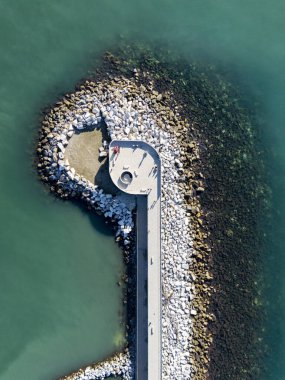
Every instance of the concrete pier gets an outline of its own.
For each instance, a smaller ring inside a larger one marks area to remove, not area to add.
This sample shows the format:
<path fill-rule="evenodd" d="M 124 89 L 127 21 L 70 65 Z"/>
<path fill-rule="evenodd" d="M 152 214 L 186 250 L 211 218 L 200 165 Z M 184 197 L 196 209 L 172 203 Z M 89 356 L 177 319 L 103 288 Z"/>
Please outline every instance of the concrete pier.
<path fill-rule="evenodd" d="M 109 147 L 109 170 L 112 181 L 120 190 L 132 195 L 136 195 L 137 203 L 137 347 L 136 380 L 161 380 L 161 374 L 161 164 L 159 154 L 151 145 L 142 141 L 120 140 L 113 140 Z"/>

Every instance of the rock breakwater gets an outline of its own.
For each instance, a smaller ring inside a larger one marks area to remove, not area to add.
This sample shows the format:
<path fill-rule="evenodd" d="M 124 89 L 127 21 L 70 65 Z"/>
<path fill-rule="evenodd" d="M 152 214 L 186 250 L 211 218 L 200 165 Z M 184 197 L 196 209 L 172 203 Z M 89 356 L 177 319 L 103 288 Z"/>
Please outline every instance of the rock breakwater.
<path fill-rule="evenodd" d="M 65 149 L 75 133 L 106 125 L 109 140 L 115 138 L 141 139 L 153 145 L 160 153 L 162 161 L 162 214 L 163 356 L 163 379 L 183 379 L 205 380 L 210 378 L 240 380 L 260 377 L 261 339 L 260 316 L 260 294 L 257 288 L 259 272 L 258 258 L 262 244 L 257 226 L 266 195 L 262 174 L 261 152 L 257 150 L 251 120 L 240 103 L 238 92 L 211 67 L 198 67 L 195 63 L 189 64 L 182 59 L 176 60 L 173 55 L 138 46 L 124 46 L 124 50 L 106 54 L 102 67 L 81 84 L 73 94 L 68 94 L 47 112 L 43 121 L 38 149 L 38 167 L 41 179 L 49 183 L 50 189 L 62 198 L 75 198 L 83 201 L 94 211 L 104 215 L 112 224 L 127 261 L 133 264 L 136 253 L 134 247 L 134 220 L 132 210 L 120 197 L 108 194 L 73 169 L 65 156 Z M 131 264 L 129 268 L 127 305 L 130 305 L 128 345 L 124 353 L 118 354 L 123 366 L 120 377 L 130 380 L 134 373 L 135 353 L 133 336 L 135 331 L 134 310 L 134 270 Z M 107 361 L 88 367 L 88 378 L 100 379 L 110 376 L 102 368 L 109 363 Z M 85 369 L 64 378 L 78 380 L 85 377 Z M 116 377 L 119 372 L 114 369 L 112 373 Z"/>
<path fill-rule="evenodd" d="M 182 162 L 189 153 L 181 146 L 177 138 L 178 132 L 173 132 L 173 126 L 187 132 L 187 122 L 179 116 L 179 108 L 172 110 L 164 103 L 163 99 L 172 95 L 158 93 L 150 82 L 146 87 L 123 77 L 116 77 L 111 80 L 107 80 L 95 83 L 88 81 L 81 86 L 80 90 L 67 96 L 48 113 L 43 121 L 38 151 L 39 158 L 38 167 L 41 178 L 49 183 L 51 189 L 63 198 L 72 197 L 82 199 L 92 209 L 102 214 L 116 226 L 116 236 L 122 239 L 124 247 L 130 246 L 130 237 L 134 224 L 131 210 L 116 197 L 106 193 L 95 185 L 78 174 L 70 165 L 64 154 L 69 140 L 75 132 L 90 128 L 100 128 L 101 121 L 106 124 L 110 139 L 138 139 L 150 143 L 160 152 L 162 163 L 162 275 L 163 296 L 162 319 L 162 343 L 163 379 L 189 379 L 194 377 L 199 368 L 197 357 L 198 353 L 192 343 L 193 323 L 200 313 L 199 305 L 194 303 L 196 288 L 190 270 L 193 243 L 191 226 L 189 216 L 191 211 L 184 197 L 186 174 Z M 133 363 L 124 356 L 120 356 L 130 370 L 121 372 L 122 379 L 130 379 L 133 372 Z M 104 372 L 95 375 L 99 370 L 96 364 L 90 378 L 100 378 L 105 376 Z M 198 147 L 193 143 L 191 154 L 198 157 Z M 66 379 L 84 379 L 77 372 Z M 202 191 L 205 189 L 201 186 L 197 191 Z M 195 211 L 199 211 L 198 204 Z"/>

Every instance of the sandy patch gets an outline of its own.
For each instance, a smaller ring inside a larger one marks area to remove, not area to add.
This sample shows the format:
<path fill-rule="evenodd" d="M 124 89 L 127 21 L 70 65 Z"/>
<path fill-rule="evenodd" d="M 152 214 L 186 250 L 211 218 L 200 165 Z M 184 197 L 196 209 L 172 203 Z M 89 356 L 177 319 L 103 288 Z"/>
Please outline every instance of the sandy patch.
<path fill-rule="evenodd" d="M 69 162 L 71 167 L 75 169 L 76 173 L 82 176 L 103 189 L 108 193 L 115 194 L 119 192 L 113 184 L 109 175 L 108 164 L 108 158 L 103 159 L 99 158 L 99 149 L 102 145 L 104 139 L 102 131 L 97 129 L 93 129 L 75 133 L 70 139 L 65 152 L 65 157 Z"/>

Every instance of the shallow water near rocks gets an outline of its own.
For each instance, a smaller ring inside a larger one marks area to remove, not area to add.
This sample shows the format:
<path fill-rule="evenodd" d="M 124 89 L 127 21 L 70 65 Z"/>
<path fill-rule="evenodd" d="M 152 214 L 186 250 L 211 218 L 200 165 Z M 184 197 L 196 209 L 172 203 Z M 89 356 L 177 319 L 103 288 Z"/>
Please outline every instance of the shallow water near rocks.
<path fill-rule="evenodd" d="M 120 321 L 122 291 L 115 284 L 123 270 L 122 256 L 111 235 L 101 219 L 90 215 L 74 204 L 55 200 L 38 181 L 33 164 L 33 155 L 40 110 L 57 99 L 60 94 L 73 89 L 75 83 L 82 78 L 101 52 L 113 47 L 121 34 L 135 41 L 167 41 L 189 60 L 197 59 L 212 64 L 220 64 L 242 85 L 245 92 L 256 96 L 262 105 L 261 123 L 258 129 L 269 152 L 269 179 L 273 192 L 273 223 L 264 260 L 266 275 L 266 299 L 264 307 L 268 314 L 268 322 L 264 344 L 268 345 L 267 372 L 264 379 L 281 380 L 285 378 L 285 284 L 284 275 L 285 265 L 284 246 L 285 210 L 284 191 L 285 185 L 284 114 L 283 110 L 285 77 L 284 72 L 284 1 L 276 0 L 274 4 L 263 0 L 226 0 L 210 1 L 182 0 L 178 2 L 167 0 L 115 0 L 86 0 L 82 3 L 74 0 L 49 1 L 37 0 L 0 0 L 0 44 L 1 48 L 0 69 L 0 176 L 0 235 L 1 320 L 0 379 L 9 380 L 20 376 L 24 380 L 44 380 L 56 378 L 83 365 L 105 357 L 121 346 L 123 331 Z"/>

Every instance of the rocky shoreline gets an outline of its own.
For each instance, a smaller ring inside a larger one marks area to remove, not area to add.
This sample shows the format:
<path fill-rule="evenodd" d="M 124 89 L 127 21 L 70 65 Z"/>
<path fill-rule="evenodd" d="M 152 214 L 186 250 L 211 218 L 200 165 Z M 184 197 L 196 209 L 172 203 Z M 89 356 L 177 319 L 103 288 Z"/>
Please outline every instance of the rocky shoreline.
<path fill-rule="evenodd" d="M 39 158 L 38 168 L 42 179 L 49 182 L 53 190 L 62 197 L 75 197 L 85 201 L 93 209 L 102 213 L 116 225 L 116 237 L 122 237 L 124 246 L 130 246 L 129 236 L 134 226 L 131 211 L 114 196 L 108 194 L 77 174 L 64 157 L 65 147 L 75 131 L 100 126 L 100 122 L 104 121 L 111 139 L 140 139 L 152 144 L 160 153 L 162 161 L 162 267 L 163 301 L 162 319 L 163 333 L 162 337 L 163 379 L 192 378 L 197 371 L 196 360 L 191 355 L 191 334 L 193 321 L 201 311 L 193 302 L 196 290 L 189 270 L 193 243 L 191 235 L 192 230 L 189 221 L 190 209 L 184 198 L 184 190 L 185 175 L 183 167 L 183 161 L 187 152 L 182 149 L 170 125 L 180 126 L 187 129 L 186 121 L 179 117 L 178 109 L 173 112 L 163 104 L 163 96 L 155 91 L 152 86 L 138 86 L 135 82 L 123 77 L 117 77 L 112 80 L 95 83 L 87 81 L 77 92 L 65 98 L 49 113 L 44 121 L 38 150 Z M 122 376 L 127 380 L 132 373 L 130 364 L 130 372 Z M 193 154 L 198 155 L 197 148 L 193 145 Z M 201 186 L 197 191 L 205 191 Z M 78 379 L 73 376 L 69 378 Z"/>
<path fill-rule="evenodd" d="M 211 362 L 218 322 L 213 302 L 222 285 L 212 279 L 215 271 L 213 264 L 215 230 L 211 232 L 212 209 L 206 201 L 211 172 L 203 162 L 205 146 L 210 144 L 195 123 L 197 108 L 190 115 L 184 104 L 188 94 L 175 91 L 182 86 L 173 79 L 163 64 L 158 71 L 159 61 L 144 59 L 144 64 L 139 64 L 138 59 L 128 55 L 128 62 L 107 53 L 102 71 L 96 73 L 95 78 L 83 82 L 74 94 L 67 94 L 46 113 L 42 125 L 38 147 L 38 168 L 41 179 L 49 183 L 50 189 L 63 199 L 74 198 L 85 202 L 89 208 L 103 215 L 114 227 L 116 238 L 120 243 L 127 261 L 134 262 L 135 252 L 133 242 L 134 220 L 132 210 L 117 197 L 106 193 L 74 170 L 66 159 L 64 153 L 69 141 L 75 132 L 100 127 L 105 123 L 110 139 L 141 139 L 153 145 L 160 153 L 162 160 L 162 231 L 163 337 L 163 380 L 193 379 L 202 380 L 210 378 L 221 363 Z M 127 305 L 130 311 L 128 346 L 125 351 L 110 359 L 65 377 L 66 380 L 97 379 L 120 375 L 123 379 L 130 380 L 134 372 L 134 335 L 133 294 L 129 288 L 127 294 Z M 228 376 L 226 368 L 223 377 L 231 379 L 242 379 L 248 377 Z M 132 283 L 132 269 L 130 265 L 128 282 Z"/>

